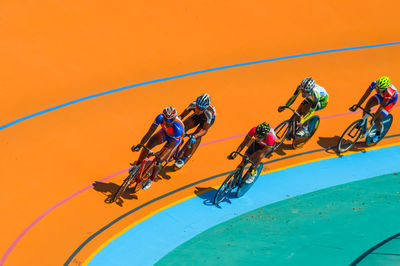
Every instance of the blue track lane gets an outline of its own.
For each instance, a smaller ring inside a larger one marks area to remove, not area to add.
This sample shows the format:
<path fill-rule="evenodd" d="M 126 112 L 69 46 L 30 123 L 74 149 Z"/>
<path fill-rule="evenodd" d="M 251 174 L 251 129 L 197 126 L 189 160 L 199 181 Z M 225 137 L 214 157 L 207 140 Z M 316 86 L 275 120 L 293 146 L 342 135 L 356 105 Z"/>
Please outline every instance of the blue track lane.
<path fill-rule="evenodd" d="M 209 228 L 247 212 L 281 200 L 322 189 L 350 182 L 395 172 L 400 170 L 400 146 L 389 147 L 315 162 L 286 169 L 261 176 L 257 182 L 243 198 L 231 200 L 231 203 L 223 202 L 220 208 L 206 204 L 214 196 L 215 191 L 190 199 L 156 214 L 139 224 L 135 226 L 103 248 L 92 260 L 88 265 L 152 265 L 175 248 L 186 241 Z"/>

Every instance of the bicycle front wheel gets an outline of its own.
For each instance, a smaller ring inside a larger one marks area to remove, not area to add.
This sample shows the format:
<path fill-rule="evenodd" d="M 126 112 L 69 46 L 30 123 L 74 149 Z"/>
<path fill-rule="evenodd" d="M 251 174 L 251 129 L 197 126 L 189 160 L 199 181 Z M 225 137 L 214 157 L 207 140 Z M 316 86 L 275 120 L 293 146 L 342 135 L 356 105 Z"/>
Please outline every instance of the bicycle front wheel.
<path fill-rule="evenodd" d="M 277 126 L 274 130 L 276 135 L 276 139 L 275 143 L 274 150 L 278 149 L 278 148 L 285 140 L 291 131 L 290 120 L 286 120 Z"/>
<path fill-rule="evenodd" d="M 228 175 L 228 176 L 224 181 L 220 187 L 215 195 L 213 203 L 215 204 L 213 205 L 217 205 L 224 200 L 236 185 L 236 177 L 239 172 L 239 169 L 236 169 L 235 171 Z"/>
<path fill-rule="evenodd" d="M 347 151 L 353 147 L 356 143 L 359 138 L 360 138 L 362 131 L 361 129 L 362 119 L 361 119 L 354 122 L 345 130 L 340 139 L 337 147 L 339 152 L 342 153 Z"/>
<path fill-rule="evenodd" d="M 132 182 L 133 178 L 134 179 L 139 168 L 139 166 L 134 166 L 130 171 L 129 176 L 126 178 L 125 179 L 123 183 L 119 188 L 112 198 L 112 202 L 114 202 L 118 200 L 123 194 Z"/>

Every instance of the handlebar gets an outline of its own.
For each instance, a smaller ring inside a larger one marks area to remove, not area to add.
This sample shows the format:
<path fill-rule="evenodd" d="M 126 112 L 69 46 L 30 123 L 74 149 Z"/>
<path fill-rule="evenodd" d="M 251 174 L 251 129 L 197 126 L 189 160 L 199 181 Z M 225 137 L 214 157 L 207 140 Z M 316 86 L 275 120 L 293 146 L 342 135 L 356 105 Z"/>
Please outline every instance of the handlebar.
<path fill-rule="evenodd" d="M 300 117 L 301 115 L 296 111 L 298 110 L 295 110 L 289 107 L 285 106 L 280 106 L 284 109 L 289 109 L 295 114 Z"/>
<path fill-rule="evenodd" d="M 139 144 L 135 146 L 140 146 L 138 147 L 146 149 L 149 153 L 149 154 L 154 155 L 159 161 L 160 159 L 159 155 L 150 149 L 146 147 L 146 146 L 142 144 Z"/>
<path fill-rule="evenodd" d="M 247 163 L 251 163 L 253 167 L 254 165 L 254 164 L 249 158 L 249 157 L 238 152 L 235 151 L 233 152 L 229 155 L 230 157 L 234 154 L 240 155 L 245 161 Z"/>
<path fill-rule="evenodd" d="M 357 107 L 356 108 L 354 111 L 355 111 L 359 108 L 365 112 L 366 113 L 374 118 L 375 116 L 376 115 L 369 112 L 361 106 L 359 105 L 352 105 Z"/>

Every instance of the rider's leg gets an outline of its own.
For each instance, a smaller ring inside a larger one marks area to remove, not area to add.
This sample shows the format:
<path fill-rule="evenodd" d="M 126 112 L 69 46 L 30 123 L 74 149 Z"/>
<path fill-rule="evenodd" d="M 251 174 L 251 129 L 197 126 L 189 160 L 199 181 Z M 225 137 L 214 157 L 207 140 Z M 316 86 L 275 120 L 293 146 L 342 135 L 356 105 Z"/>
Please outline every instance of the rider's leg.
<path fill-rule="evenodd" d="M 185 164 L 187 162 L 198 147 L 200 143 L 202 137 L 198 137 L 200 138 L 197 138 L 195 143 L 191 144 L 188 146 L 186 148 L 183 152 L 183 155 L 176 161 L 175 166 L 178 168 L 182 168 Z M 194 134 L 198 133 L 202 125 L 198 115 L 194 114 L 184 121 L 185 128 L 186 132 L 196 126 L 198 126 L 193 134 Z"/>
<path fill-rule="evenodd" d="M 301 125 L 300 124 L 301 118 L 309 112 L 311 108 L 311 102 L 307 99 L 305 99 L 298 108 L 297 110 L 300 115 L 300 117 L 298 116 L 295 117 L 296 121 L 296 132 L 302 135 L 306 134 L 307 129 L 305 125 Z M 299 130 L 301 126 L 302 126 L 302 131 Z"/>
<path fill-rule="evenodd" d="M 197 149 L 199 145 L 201 142 L 202 136 L 197 138 L 196 139 L 195 143 L 192 143 L 184 152 L 184 156 L 187 157 L 187 161 L 192 156 Z M 198 133 L 201 129 L 201 126 L 199 126 L 195 131 L 193 134 L 194 134 Z"/>
<path fill-rule="evenodd" d="M 180 138 L 178 141 L 172 141 L 171 138 L 167 137 L 164 136 L 165 141 L 167 141 L 167 142 L 161 150 L 158 156 L 161 159 L 156 161 L 154 166 L 153 167 L 152 174 L 146 181 L 143 185 L 142 190 L 147 190 L 151 185 L 155 178 L 156 177 L 157 177 L 160 172 L 162 168 L 162 164 L 168 159 L 170 155 L 178 146 L 181 140 Z"/>

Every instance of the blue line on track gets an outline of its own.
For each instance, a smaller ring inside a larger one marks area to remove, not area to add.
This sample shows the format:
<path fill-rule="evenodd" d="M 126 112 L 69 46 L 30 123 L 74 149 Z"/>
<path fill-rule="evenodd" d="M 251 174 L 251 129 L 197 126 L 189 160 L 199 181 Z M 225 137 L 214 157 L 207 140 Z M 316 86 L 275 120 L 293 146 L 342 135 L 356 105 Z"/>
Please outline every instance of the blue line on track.
<path fill-rule="evenodd" d="M 365 49 L 381 47 L 388 46 L 399 45 L 400 42 L 391 42 L 393 43 L 388 43 L 345 48 L 327 50 L 302 54 L 280 57 L 238 64 L 214 68 L 198 71 L 192 72 L 185 74 L 170 77 L 139 83 L 124 87 L 100 93 L 85 97 L 69 102 L 23 117 L 16 120 L 0 126 L 0 131 L 16 124 L 43 114 L 77 103 L 94 98 L 129 89 L 141 86 L 157 83 L 180 78 L 201 74 L 216 71 L 232 68 L 238 67 L 258 64 L 276 61 L 296 58 L 322 54 L 340 52 L 344 51 Z"/>

